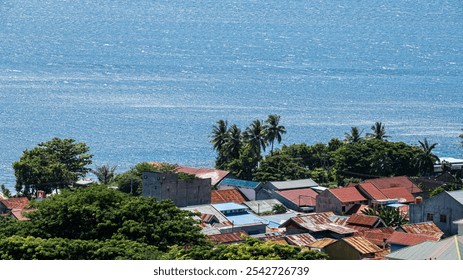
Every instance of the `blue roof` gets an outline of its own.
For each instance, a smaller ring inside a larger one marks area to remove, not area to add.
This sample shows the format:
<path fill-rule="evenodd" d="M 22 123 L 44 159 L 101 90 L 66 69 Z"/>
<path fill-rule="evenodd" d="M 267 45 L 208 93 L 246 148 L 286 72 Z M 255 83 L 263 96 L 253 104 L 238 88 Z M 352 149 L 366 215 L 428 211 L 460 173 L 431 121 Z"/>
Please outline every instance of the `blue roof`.
<path fill-rule="evenodd" d="M 234 225 L 241 225 L 259 223 L 267 224 L 270 223 L 266 220 L 256 215 L 248 213 L 243 213 L 245 214 L 228 215 L 226 216 L 229 221 L 233 222 Z"/>
<path fill-rule="evenodd" d="M 392 203 L 394 204 L 386 204 L 385 206 L 391 207 L 395 207 L 395 208 L 403 206 L 406 206 L 406 204 L 396 203 Z"/>
<path fill-rule="evenodd" d="M 256 182 L 243 180 L 227 178 L 225 178 L 218 184 L 221 185 L 227 185 L 239 187 L 254 188 L 256 188 L 260 183 L 261 182 Z"/>
<path fill-rule="evenodd" d="M 248 208 L 248 207 L 243 205 L 232 202 L 228 202 L 226 203 L 212 204 L 213 207 L 219 211 L 223 211 L 238 210 L 247 210 Z"/>

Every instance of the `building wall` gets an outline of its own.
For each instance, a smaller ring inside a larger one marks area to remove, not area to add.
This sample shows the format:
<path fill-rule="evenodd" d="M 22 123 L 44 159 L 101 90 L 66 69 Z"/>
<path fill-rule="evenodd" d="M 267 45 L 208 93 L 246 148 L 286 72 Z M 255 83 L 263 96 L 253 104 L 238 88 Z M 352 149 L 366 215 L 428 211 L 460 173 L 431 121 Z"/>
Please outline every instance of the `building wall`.
<path fill-rule="evenodd" d="M 329 245 L 325 247 L 325 253 L 328 254 L 331 260 L 360 260 L 362 257 L 360 253 L 344 241 L 340 240 L 336 242 Z"/>
<path fill-rule="evenodd" d="M 444 233 L 447 237 L 458 233 L 458 225 L 452 223 L 454 221 L 463 218 L 463 205 L 459 203 L 448 194 L 443 192 L 438 195 L 428 199 L 419 204 L 410 204 L 409 212 L 410 218 L 410 223 L 417 223 L 429 221 L 433 221 Z M 441 215 L 445 215 L 445 222 L 441 220 Z M 432 215 L 432 220 L 430 216 L 430 215 Z"/>
<path fill-rule="evenodd" d="M 332 193 L 327 190 L 325 190 L 318 195 L 316 199 L 316 212 L 333 212 L 336 214 L 343 214 L 342 204 Z"/>
<path fill-rule="evenodd" d="M 177 207 L 183 207 L 193 205 L 209 204 L 211 201 L 211 179 L 196 179 L 185 181 L 178 180 L 177 174 L 154 172 L 143 172 L 142 177 L 142 196 L 149 197 L 154 197 L 158 200 L 171 199 Z"/>

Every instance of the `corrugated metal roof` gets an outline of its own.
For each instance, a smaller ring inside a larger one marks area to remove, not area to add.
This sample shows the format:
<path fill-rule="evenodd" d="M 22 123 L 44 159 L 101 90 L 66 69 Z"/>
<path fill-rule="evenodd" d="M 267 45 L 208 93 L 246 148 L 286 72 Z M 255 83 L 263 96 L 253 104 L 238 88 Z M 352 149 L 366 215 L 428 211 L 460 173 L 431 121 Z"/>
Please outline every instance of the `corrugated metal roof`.
<path fill-rule="evenodd" d="M 380 247 L 384 246 L 385 240 L 386 240 L 395 232 L 393 228 L 392 227 L 388 227 L 386 228 L 381 228 L 370 230 L 362 231 L 358 231 L 360 232 L 353 234 L 356 236 L 362 236 L 371 242 Z"/>
<path fill-rule="evenodd" d="M 268 221 L 278 225 L 277 227 L 279 226 L 290 219 L 291 218 L 297 216 L 297 214 L 293 212 L 288 212 L 288 213 L 272 215 L 270 215 L 260 216 L 264 219 L 268 220 Z"/>
<path fill-rule="evenodd" d="M 457 191 L 448 191 L 447 193 L 457 201 L 461 204 L 463 204 L 463 190 L 459 190 Z"/>
<path fill-rule="evenodd" d="M 292 218 L 279 227 L 283 227 L 292 222 L 296 223 L 299 226 L 313 232 L 327 231 L 331 231 L 340 234 L 344 234 L 353 233 L 357 231 L 347 227 L 336 223 L 331 220 L 327 217 L 334 216 L 334 212 L 324 212 L 322 213 L 313 213 L 302 215 L 297 216 Z"/>
<path fill-rule="evenodd" d="M 365 182 L 367 182 L 371 183 L 380 189 L 390 188 L 397 187 L 403 187 L 407 189 L 410 193 L 416 193 L 421 192 L 421 189 L 413 182 L 407 177 L 405 176 L 398 176 L 396 177 L 391 177 L 372 179 L 365 180 Z"/>
<path fill-rule="evenodd" d="M 17 198 L 10 198 L 2 200 L 0 200 L 0 203 L 2 203 L 6 206 L 5 207 L 11 210 L 16 209 L 22 209 L 26 208 L 29 204 L 29 199 L 26 197 L 19 197 Z"/>
<path fill-rule="evenodd" d="M 246 198 L 236 189 L 226 189 L 224 190 L 212 190 L 211 193 L 211 204 L 215 204 L 229 202 L 234 202 L 240 204 L 246 201 Z"/>
<path fill-rule="evenodd" d="M 300 180 L 295 180 L 281 181 L 277 181 L 269 182 L 279 190 L 295 189 L 300 188 L 304 188 L 317 187 L 320 185 L 311 179 L 302 179 Z"/>
<path fill-rule="evenodd" d="M 270 199 L 266 200 L 247 201 L 242 204 L 244 204 L 250 208 L 254 213 L 259 213 L 270 212 L 272 211 L 274 206 L 277 205 L 282 205 L 282 203 L 275 199 Z"/>
<path fill-rule="evenodd" d="M 248 208 L 247 206 L 239 204 L 232 202 L 228 202 L 226 203 L 210 204 L 219 211 L 223 211 L 238 210 L 247 210 Z"/>
<path fill-rule="evenodd" d="M 235 225 L 240 225 L 259 224 L 263 224 L 268 225 L 269 221 L 264 219 L 259 216 L 249 213 L 242 213 L 244 214 L 228 215 L 227 214 L 227 219 L 232 223 Z"/>
<path fill-rule="evenodd" d="M 295 189 L 289 190 L 275 191 L 292 202 L 296 205 L 301 206 L 310 206 L 315 207 L 316 205 L 316 198 L 319 194 L 310 188 L 305 188 L 303 189 Z"/>
<path fill-rule="evenodd" d="M 403 248 L 385 256 L 390 259 L 413 260 L 462 260 L 463 252 L 463 236 L 458 236 L 456 235 L 436 242 L 428 241 L 415 245 Z"/>
<path fill-rule="evenodd" d="M 403 232 L 394 232 L 388 239 L 387 241 L 391 244 L 396 244 L 410 246 L 410 245 L 414 245 L 427 241 L 436 241 L 439 239 L 437 238 L 432 236 L 420 234 L 415 234 Z"/>
<path fill-rule="evenodd" d="M 401 225 L 400 228 L 404 230 L 406 233 L 421 234 L 429 235 L 440 239 L 444 234 L 440 228 L 433 222 L 431 221 L 427 221 L 429 222 L 424 222 L 420 223 L 412 224 Z"/>
<path fill-rule="evenodd" d="M 360 188 L 362 188 L 372 199 L 377 200 L 383 200 L 387 199 L 386 195 L 381 192 L 378 188 L 371 183 L 367 182 L 361 182 L 363 183 L 359 183 Z"/>
<path fill-rule="evenodd" d="M 246 236 L 248 236 L 247 232 L 240 230 L 242 231 L 235 232 L 216 234 L 207 236 L 207 238 L 216 242 L 223 243 L 233 243 L 240 242 L 244 241 Z"/>
<path fill-rule="evenodd" d="M 292 245 L 299 246 L 307 246 L 312 243 L 316 241 L 316 238 L 315 238 L 311 235 L 307 233 L 302 233 L 304 234 L 289 235 L 285 237 L 288 243 Z"/>
<path fill-rule="evenodd" d="M 200 215 L 205 214 L 209 214 L 214 216 L 218 219 L 220 223 L 227 222 L 228 222 L 228 219 L 219 211 L 209 204 L 205 204 L 207 205 L 199 205 L 184 207 L 180 208 L 180 209 L 188 211 L 199 214 Z M 199 216 L 198 219 L 200 219 Z"/>
<path fill-rule="evenodd" d="M 385 194 L 388 199 L 396 199 L 401 203 L 409 203 L 414 202 L 414 197 L 406 188 L 402 187 L 397 187 L 395 188 L 389 188 L 381 189 L 381 191 Z"/>
<path fill-rule="evenodd" d="M 262 183 L 258 182 L 251 181 L 236 179 L 229 178 L 225 178 L 218 184 L 221 185 L 226 185 L 230 186 L 239 187 L 251 188 L 253 189 L 259 186 Z"/>
<path fill-rule="evenodd" d="M 356 188 L 348 187 L 346 188 L 339 188 L 329 189 L 328 191 L 330 192 L 343 203 L 354 202 L 366 201 L 367 200 Z"/>
<path fill-rule="evenodd" d="M 343 241 L 347 243 L 351 246 L 356 250 L 362 254 L 368 254 L 380 252 L 383 250 L 365 238 L 360 236 L 354 236 L 352 237 L 347 237 L 342 239 Z"/>
<path fill-rule="evenodd" d="M 336 239 L 327 238 L 324 238 L 320 239 L 307 245 L 308 247 L 312 248 L 316 248 L 321 249 L 337 241 Z"/>
<path fill-rule="evenodd" d="M 351 216 L 350 216 L 347 221 L 347 224 L 359 225 L 372 227 L 379 221 L 379 217 L 375 216 L 371 216 L 359 214 L 355 214 Z"/>

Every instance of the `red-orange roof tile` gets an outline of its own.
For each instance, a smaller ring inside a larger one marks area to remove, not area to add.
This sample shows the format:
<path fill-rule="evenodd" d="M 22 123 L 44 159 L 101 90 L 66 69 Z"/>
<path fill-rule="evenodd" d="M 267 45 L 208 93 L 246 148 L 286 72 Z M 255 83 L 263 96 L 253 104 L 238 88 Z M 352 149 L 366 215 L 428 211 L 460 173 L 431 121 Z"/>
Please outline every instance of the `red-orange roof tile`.
<path fill-rule="evenodd" d="M 224 190 L 212 190 L 211 193 L 211 204 L 223 203 L 228 202 L 234 202 L 240 204 L 248 200 L 236 189 L 226 189 Z"/>
<path fill-rule="evenodd" d="M 319 194 L 310 188 L 306 188 L 304 189 L 295 189 L 289 190 L 275 191 L 284 197 L 291 201 L 295 204 L 299 206 L 311 206 L 315 207 L 316 205 L 316 197 Z"/>
<path fill-rule="evenodd" d="M 16 209 L 22 209 L 26 208 L 29 204 L 29 199 L 26 197 L 20 197 L 18 198 L 7 198 L 9 199 L 0 200 L 0 203 L 2 203 L 6 206 L 5 207 L 11 210 Z"/>
<path fill-rule="evenodd" d="M 244 231 L 239 231 L 235 232 L 225 233 L 220 234 L 216 234 L 207 236 L 207 238 L 212 240 L 216 242 L 223 243 L 230 243 L 241 242 L 245 240 L 245 238 L 244 237 L 249 235 Z"/>
<path fill-rule="evenodd" d="M 439 239 L 435 237 L 427 235 L 420 234 L 416 234 L 400 232 L 395 232 L 388 238 L 387 242 L 397 244 L 409 246 L 418 244 L 427 241 L 438 241 Z"/>
<path fill-rule="evenodd" d="M 409 203 L 414 202 L 414 197 L 406 188 L 402 187 L 397 187 L 393 188 L 386 188 L 381 190 L 387 197 L 389 199 L 397 199 L 399 203 Z"/>
<path fill-rule="evenodd" d="M 385 189 L 389 188 L 402 187 L 406 188 L 410 193 L 416 193 L 421 192 L 421 189 L 413 182 L 407 177 L 405 176 L 399 176 L 397 177 L 391 177 L 372 179 L 365 180 L 365 182 L 367 182 L 371 183 L 380 189 Z"/>
<path fill-rule="evenodd" d="M 327 190 L 329 191 L 335 196 L 343 203 L 363 201 L 364 201 L 368 200 L 355 188 L 350 187 L 346 188 L 339 188 L 331 189 Z"/>
<path fill-rule="evenodd" d="M 377 200 L 383 200 L 388 198 L 385 194 L 380 191 L 376 186 L 371 183 L 367 182 L 362 182 L 364 183 L 359 183 L 360 188 L 364 190 L 366 194 L 370 196 L 372 199 Z"/>

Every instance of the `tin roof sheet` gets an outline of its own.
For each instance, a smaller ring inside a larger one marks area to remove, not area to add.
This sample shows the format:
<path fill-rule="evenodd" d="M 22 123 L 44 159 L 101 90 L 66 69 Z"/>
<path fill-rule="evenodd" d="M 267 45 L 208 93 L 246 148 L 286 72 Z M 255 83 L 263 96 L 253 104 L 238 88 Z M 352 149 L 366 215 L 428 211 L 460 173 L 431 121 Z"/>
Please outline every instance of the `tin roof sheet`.
<path fill-rule="evenodd" d="M 317 240 L 307 245 L 308 247 L 313 248 L 317 248 L 321 249 L 337 241 L 336 239 L 327 238 L 324 238 Z"/>
<path fill-rule="evenodd" d="M 396 177 L 389 177 L 365 180 L 365 182 L 367 182 L 371 183 L 380 189 L 390 188 L 397 187 L 403 187 L 407 189 L 410 193 L 416 193 L 421 192 L 421 189 L 413 182 L 406 176 L 398 176 Z"/>
<path fill-rule="evenodd" d="M 229 202 L 234 202 L 240 204 L 246 201 L 246 198 L 236 189 L 226 189 L 224 190 L 212 190 L 211 193 L 211 204 L 215 204 Z"/>
<path fill-rule="evenodd" d="M 429 222 L 425 222 L 412 224 L 401 225 L 400 228 L 406 232 L 406 233 L 421 234 L 429 235 L 440 239 L 444 234 L 440 228 L 433 222 L 431 221 L 427 221 Z"/>
<path fill-rule="evenodd" d="M 340 234 L 347 234 L 356 232 L 356 230 L 337 223 L 328 218 L 335 215 L 331 212 L 324 212 L 322 213 L 313 213 L 302 215 L 297 216 L 292 218 L 279 227 L 283 227 L 292 222 L 295 223 L 301 227 L 313 232 L 327 231 L 331 231 Z"/>
<path fill-rule="evenodd" d="M 311 179 L 300 179 L 302 180 L 297 180 L 279 181 L 275 181 L 269 182 L 279 190 L 295 189 L 299 188 L 303 188 L 318 187 L 318 183 L 317 183 Z"/>
<path fill-rule="evenodd" d="M 371 216 L 360 214 L 355 214 L 351 216 L 350 216 L 347 221 L 347 224 L 358 225 L 372 227 L 381 220 L 380 219 L 380 218 L 376 216 Z"/>
<path fill-rule="evenodd" d="M 448 191 L 447 193 L 452 197 L 458 202 L 461 204 L 463 204 L 463 190 L 460 190 L 456 191 Z"/>
<path fill-rule="evenodd" d="M 227 222 L 228 220 L 221 212 L 216 209 L 210 204 L 206 204 L 204 205 L 199 205 L 184 207 L 180 208 L 180 209 L 192 212 L 197 214 L 200 216 L 203 214 L 208 214 L 217 218 L 220 223 Z M 197 218 L 200 219 L 200 217 Z"/>
<path fill-rule="evenodd" d="M 414 245 L 427 241 L 436 241 L 439 239 L 437 238 L 432 236 L 420 234 L 415 234 L 403 232 L 394 232 L 388 239 L 387 241 L 391 244 L 396 244 L 410 246 L 410 245 Z"/>
<path fill-rule="evenodd" d="M 425 241 L 425 242 L 403 248 L 385 256 L 389 259 L 414 260 L 462 260 L 463 252 L 463 236 L 458 236 L 456 235 L 436 242 L 430 241 Z"/>
<path fill-rule="evenodd" d="M 329 189 L 330 192 L 343 203 L 354 202 L 366 201 L 367 200 L 356 188 L 348 187 L 346 188 L 341 188 Z"/>
<path fill-rule="evenodd" d="M 301 206 L 310 206 L 315 207 L 316 205 L 316 198 L 319 194 L 310 188 L 305 188 L 303 189 L 293 189 L 289 190 L 275 191 L 292 202 L 296 205 Z"/>
<path fill-rule="evenodd" d="M 227 233 L 215 234 L 207 236 L 207 238 L 216 242 L 223 243 L 233 243 L 240 242 L 244 241 L 246 236 L 248 236 L 248 235 L 245 231 L 241 230 L 241 231 Z"/>
<path fill-rule="evenodd" d="M 385 194 L 381 192 L 378 188 L 371 183 L 367 182 L 361 182 L 363 183 L 359 183 L 360 188 L 363 189 L 366 193 L 368 195 L 373 199 L 376 200 L 384 200 L 388 198 Z"/>
<path fill-rule="evenodd" d="M 272 211 L 274 206 L 277 205 L 283 205 L 278 200 L 274 199 L 269 199 L 265 200 L 246 201 L 246 202 L 242 203 L 247 206 L 255 213 L 259 213 L 270 212 Z"/>
<path fill-rule="evenodd" d="M 381 189 L 381 192 L 385 194 L 385 196 L 389 199 L 396 199 L 401 203 L 409 203 L 414 202 L 414 197 L 406 188 L 402 187 L 397 187 L 393 188 L 389 188 Z"/>
<path fill-rule="evenodd" d="M 214 208 L 222 212 L 222 211 L 239 210 L 247 210 L 248 208 L 247 206 L 233 202 L 227 202 L 225 203 L 211 204 Z"/>
<path fill-rule="evenodd" d="M 380 252 L 383 250 L 365 238 L 360 236 L 354 236 L 352 237 L 347 237 L 342 239 L 343 241 L 347 243 L 351 246 L 356 250 L 362 254 L 368 254 Z"/>
<path fill-rule="evenodd" d="M 307 246 L 312 243 L 316 241 L 316 238 L 315 238 L 311 235 L 307 233 L 302 233 L 304 234 L 288 235 L 285 237 L 288 243 L 292 245 L 299 246 Z"/>

